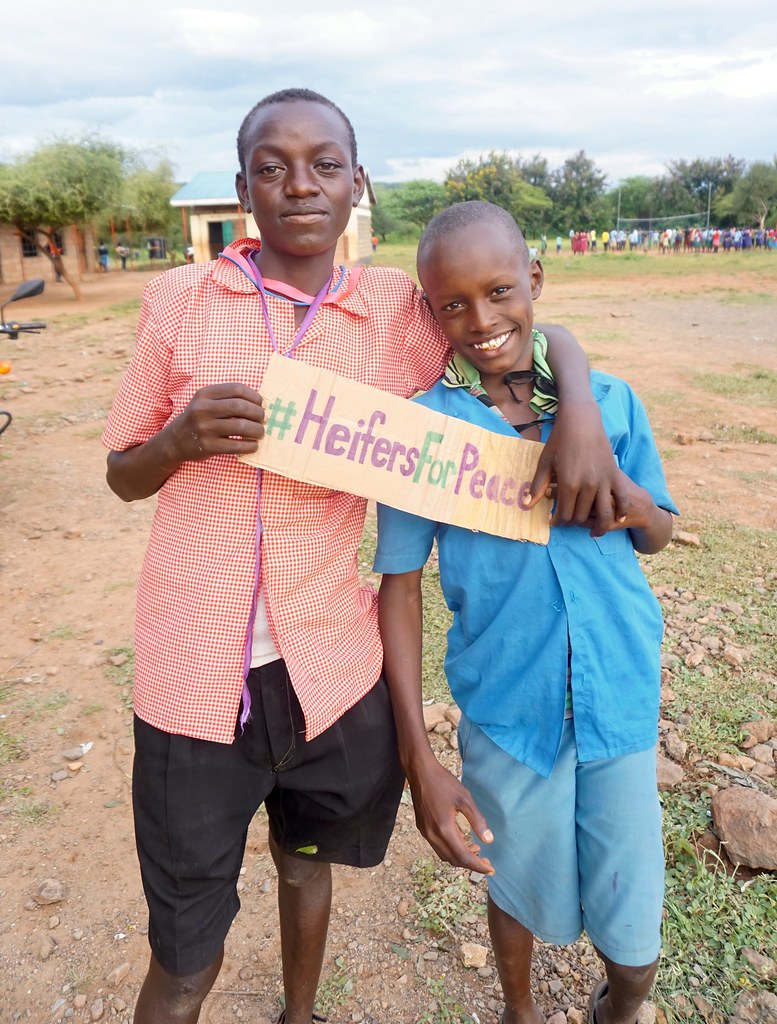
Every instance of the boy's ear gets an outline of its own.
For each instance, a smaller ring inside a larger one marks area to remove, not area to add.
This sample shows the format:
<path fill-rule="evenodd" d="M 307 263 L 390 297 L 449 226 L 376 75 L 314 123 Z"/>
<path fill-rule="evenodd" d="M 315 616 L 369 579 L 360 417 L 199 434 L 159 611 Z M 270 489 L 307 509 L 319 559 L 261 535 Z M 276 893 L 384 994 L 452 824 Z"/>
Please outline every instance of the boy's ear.
<path fill-rule="evenodd" d="M 541 263 L 539 259 L 534 259 L 530 266 L 531 294 L 533 300 L 538 299 L 541 294 L 544 282 L 544 271 Z"/>
<path fill-rule="evenodd" d="M 364 194 L 366 186 L 366 176 L 362 164 L 357 164 L 354 170 L 353 208 L 358 206 Z"/>
<path fill-rule="evenodd" d="M 235 184 L 236 192 L 242 207 L 248 212 L 250 212 L 250 202 L 245 177 L 241 172 L 237 172 L 235 179 Z"/>

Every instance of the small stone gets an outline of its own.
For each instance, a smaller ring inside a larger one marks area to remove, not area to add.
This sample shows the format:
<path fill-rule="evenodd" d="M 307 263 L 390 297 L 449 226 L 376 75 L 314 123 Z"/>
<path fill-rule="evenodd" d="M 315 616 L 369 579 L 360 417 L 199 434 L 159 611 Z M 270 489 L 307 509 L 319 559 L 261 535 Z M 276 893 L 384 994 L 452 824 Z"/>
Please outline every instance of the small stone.
<path fill-rule="evenodd" d="M 664 743 L 667 754 L 675 761 L 681 761 L 685 759 L 688 748 L 688 744 L 682 740 L 677 732 L 670 732 L 666 737 Z"/>
<path fill-rule="evenodd" d="M 90 1008 L 91 1021 L 98 1021 L 103 1017 L 104 1011 L 104 1002 L 102 997 L 98 997 L 92 1004 Z"/>
<path fill-rule="evenodd" d="M 54 929 L 58 926 L 60 922 L 60 918 L 56 915 L 52 915 L 49 919 L 48 925 L 50 929 Z"/>
<path fill-rule="evenodd" d="M 684 777 L 684 773 L 682 768 L 674 762 L 658 753 L 657 758 L 657 770 L 658 786 L 659 790 L 664 790 L 671 789 L 682 781 Z"/>
<path fill-rule="evenodd" d="M 737 648 L 733 647 L 726 647 L 722 653 L 722 659 L 728 664 L 735 668 L 737 668 L 741 666 L 744 660 L 744 653 Z"/>
<path fill-rule="evenodd" d="M 774 753 L 772 747 L 765 743 L 758 743 L 749 749 L 749 755 L 755 760 L 765 764 L 773 764 L 774 760 Z"/>
<path fill-rule="evenodd" d="M 60 769 L 52 773 L 51 780 L 58 783 L 67 779 L 71 777 L 71 773 L 66 769 Z"/>
<path fill-rule="evenodd" d="M 124 962 L 113 969 L 106 977 L 106 983 L 113 987 L 117 987 L 126 977 L 130 970 L 130 965 L 128 962 Z"/>
<path fill-rule="evenodd" d="M 50 905 L 61 901 L 64 897 L 64 887 L 58 880 L 49 878 L 40 883 L 37 890 L 33 895 L 33 898 L 38 905 Z"/>
<path fill-rule="evenodd" d="M 254 968 L 249 965 L 246 965 L 241 968 L 238 973 L 238 977 L 243 981 L 249 981 L 254 978 L 255 974 Z"/>
<path fill-rule="evenodd" d="M 109 658 L 109 663 L 115 667 L 120 667 L 127 663 L 129 657 L 124 653 L 120 653 Z"/>
<path fill-rule="evenodd" d="M 73 1003 L 75 1009 L 78 1010 L 82 1009 L 86 1006 L 87 1000 L 87 995 L 80 993 L 75 996 Z"/>
<path fill-rule="evenodd" d="M 406 917 L 409 911 L 409 903 L 407 899 L 401 898 L 397 905 L 397 914 L 402 918 Z"/>
<path fill-rule="evenodd" d="M 585 1024 L 588 1015 L 578 1008 L 576 1007 L 571 1007 L 567 1012 L 566 1016 L 568 1024 Z"/>
<path fill-rule="evenodd" d="M 38 949 L 38 956 L 40 960 L 44 961 L 48 960 L 56 947 L 56 943 L 50 936 L 46 936 L 42 941 Z"/>
<path fill-rule="evenodd" d="M 423 706 L 423 715 L 427 733 L 434 731 L 437 726 L 446 720 L 446 712 L 449 706 L 445 703 L 441 702 Z"/>
<path fill-rule="evenodd" d="M 567 1019 L 565 1013 L 559 1010 L 552 1014 L 547 1020 L 546 1024 L 566 1024 Z"/>
<path fill-rule="evenodd" d="M 486 965 L 488 950 L 486 947 L 476 943 L 462 943 L 459 952 L 461 961 L 464 967 L 477 969 Z"/>
<path fill-rule="evenodd" d="M 113 1010 L 119 1013 L 123 1012 L 127 1008 L 127 1003 L 122 998 L 118 997 L 113 1001 Z"/>
<path fill-rule="evenodd" d="M 701 548 L 701 542 L 700 538 L 697 534 L 680 530 L 676 530 L 673 535 L 672 540 L 677 543 L 686 546 Z"/>
<path fill-rule="evenodd" d="M 758 977 L 767 980 L 772 980 L 777 978 L 777 963 L 772 959 L 749 947 L 742 947 L 742 955 L 749 964 Z"/>
<path fill-rule="evenodd" d="M 66 1002 L 64 998 L 58 998 L 52 1006 L 50 1011 L 52 1016 L 56 1016 L 63 1008 L 65 1006 Z"/>

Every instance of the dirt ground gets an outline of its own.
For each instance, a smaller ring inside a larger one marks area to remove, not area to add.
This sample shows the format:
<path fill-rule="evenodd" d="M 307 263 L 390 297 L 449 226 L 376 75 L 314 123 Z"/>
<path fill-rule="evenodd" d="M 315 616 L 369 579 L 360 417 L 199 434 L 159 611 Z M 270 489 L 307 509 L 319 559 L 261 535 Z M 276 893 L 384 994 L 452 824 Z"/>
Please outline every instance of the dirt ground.
<path fill-rule="evenodd" d="M 0 1021 L 128 1020 L 147 960 L 145 907 L 134 853 L 129 799 L 132 745 L 125 652 L 131 647 L 134 589 L 153 511 L 153 500 L 125 505 L 105 486 L 100 430 L 134 343 L 134 317 L 108 308 L 136 297 L 148 275 L 114 273 L 84 283 L 84 302 L 76 304 L 63 284 L 48 283 L 45 295 L 8 308 L 6 315 L 49 321 L 42 335 L 11 341 L 0 336 L 0 357 L 13 363 L 12 373 L 0 379 L 0 407 L 11 409 L 15 421 L 0 441 L 0 485 L 2 645 L 0 652 L 0 731 L 6 755 L 0 763 Z M 621 284 L 548 278 L 538 317 L 566 323 L 579 335 L 595 366 L 627 378 L 646 401 L 685 531 L 697 530 L 707 516 L 760 528 L 777 529 L 777 472 L 773 445 L 750 441 L 754 431 L 777 433 L 774 408 L 749 392 L 700 385 L 698 373 L 757 380 L 757 371 L 777 372 L 776 305 L 763 301 L 763 282 L 743 280 L 736 304 L 722 300 L 732 289 L 723 268 L 716 278 L 672 280 L 648 274 Z M 502 1005 L 492 957 L 479 969 L 461 965 L 461 940 L 488 946 L 484 918 L 473 913 L 460 934 L 440 940 L 422 929 L 413 913 L 413 864 L 430 852 L 413 827 L 412 808 L 404 804 L 386 862 L 375 871 L 336 870 L 333 920 L 324 971 L 322 1005 L 333 1021 L 452 1021 L 455 1003 L 481 1023 L 496 1021 Z M 268 1022 L 277 1016 L 280 975 L 273 874 L 260 817 L 252 829 L 241 885 L 243 908 L 228 938 L 225 966 L 201 1018 L 212 1024 L 242 1019 Z M 598 970 L 588 946 L 567 950 L 540 949 L 535 975 L 547 1016 L 561 1009 L 573 1023 Z M 55 903 L 41 902 L 40 886 L 47 878 L 61 884 Z M 482 883 L 472 881 L 473 907 L 482 902 Z"/>

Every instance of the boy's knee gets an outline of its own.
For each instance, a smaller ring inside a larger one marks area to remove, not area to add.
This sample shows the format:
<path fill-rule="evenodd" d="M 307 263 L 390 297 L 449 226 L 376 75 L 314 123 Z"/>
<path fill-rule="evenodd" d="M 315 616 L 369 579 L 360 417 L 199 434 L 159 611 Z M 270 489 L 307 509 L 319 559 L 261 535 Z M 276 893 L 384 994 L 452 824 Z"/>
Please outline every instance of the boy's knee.
<path fill-rule="evenodd" d="M 153 1007 L 157 1013 L 163 1013 L 167 1019 L 185 1022 L 196 1019 L 195 1015 L 210 991 L 220 970 L 223 957 L 223 949 L 211 965 L 196 974 L 180 977 L 169 974 L 153 956 L 146 979 L 141 992 L 137 1010 Z M 144 1020 L 143 1013 L 136 1012 L 136 1019 Z"/>
<path fill-rule="evenodd" d="M 616 979 L 625 985 L 641 988 L 646 985 L 650 985 L 655 975 L 658 961 L 656 960 L 650 964 L 642 966 L 631 966 L 618 964 L 611 961 L 606 962 L 608 979 Z"/>
<path fill-rule="evenodd" d="M 318 881 L 327 876 L 331 869 L 329 863 L 303 859 L 287 853 L 271 842 L 271 849 L 277 872 L 279 882 L 294 888 L 300 888 Z"/>

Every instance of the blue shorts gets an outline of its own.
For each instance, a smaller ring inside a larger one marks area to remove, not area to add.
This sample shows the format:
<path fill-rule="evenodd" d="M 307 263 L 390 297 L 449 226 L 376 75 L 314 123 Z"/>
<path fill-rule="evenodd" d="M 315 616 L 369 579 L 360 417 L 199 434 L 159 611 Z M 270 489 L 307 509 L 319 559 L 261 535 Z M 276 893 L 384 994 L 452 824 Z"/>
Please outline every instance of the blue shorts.
<path fill-rule="evenodd" d="M 494 835 L 493 844 L 482 844 L 482 854 L 492 862 L 496 874 L 488 879 L 489 894 L 497 906 L 545 942 L 562 945 L 577 941 L 584 928 L 595 947 L 615 964 L 645 967 L 659 956 L 664 881 L 664 862 L 656 772 L 656 749 L 587 763 L 578 762 L 572 718 L 565 722 L 558 757 L 550 779 L 543 778 L 505 752 L 464 715 L 459 725 L 459 743 L 463 761 L 463 779 Z"/>

